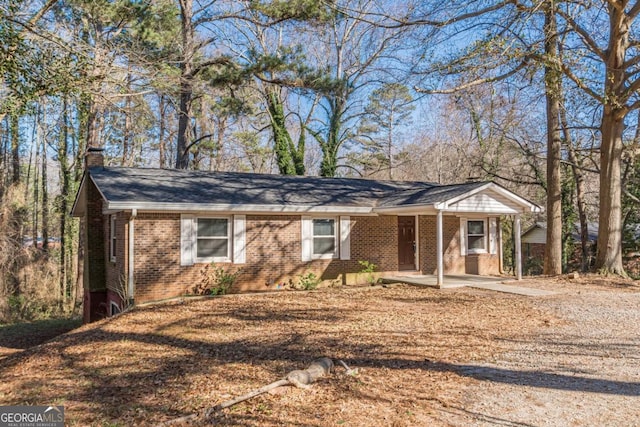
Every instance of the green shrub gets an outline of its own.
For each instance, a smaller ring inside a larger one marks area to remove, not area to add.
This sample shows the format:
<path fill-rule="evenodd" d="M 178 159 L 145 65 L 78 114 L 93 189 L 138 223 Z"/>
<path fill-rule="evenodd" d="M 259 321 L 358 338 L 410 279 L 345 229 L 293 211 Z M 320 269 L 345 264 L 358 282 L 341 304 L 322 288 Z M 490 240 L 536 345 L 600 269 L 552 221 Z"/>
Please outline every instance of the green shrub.
<path fill-rule="evenodd" d="M 358 263 L 363 267 L 360 271 L 360 273 L 365 274 L 366 274 L 366 278 L 367 282 L 368 283 L 372 285 L 376 283 L 377 281 L 374 274 L 375 270 L 377 267 L 377 265 L 373 263 L 366 260 L 359 260 Z"/>
<path fill-rule="evenodd" d="M 298 276 L 298 281 L 294 287 L 301 290 L 311 290 L 316 289 L 321 281 L 321 279 L 311 272 L 307 273 L 308 274 Z"/>
<path fill-rule="evenodd" d="M 193 289 L 195 294 L 214 295 L 222 295 L 227 294 L 234 284 L 242 271 L 239 269 L 232 273 L 230 269 L 226 269 L 223 267 L 217 266 L 212 262 L 211 264 L 204 267 L 201 271 L 201 281 Z"/>

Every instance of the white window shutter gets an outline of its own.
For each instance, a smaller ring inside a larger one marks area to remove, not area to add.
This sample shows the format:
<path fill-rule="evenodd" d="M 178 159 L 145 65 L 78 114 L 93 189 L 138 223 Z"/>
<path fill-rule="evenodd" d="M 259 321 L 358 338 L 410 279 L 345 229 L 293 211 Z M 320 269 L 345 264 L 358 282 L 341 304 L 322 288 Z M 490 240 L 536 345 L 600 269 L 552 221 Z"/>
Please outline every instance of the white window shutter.
<path fill-rule="evenodd" d="M 233 232 L 234 236 L 233 241 L 233 262 L 236 264 L 244 264 L 246 261 L 246 215 L 234 215 L 233 220 Z"/>
<path fill-rule="evenodd" d="M 340 260 L 350 260 L 350 240 L 351 224 L 349 216 L 340 216 Z"/>
<path fill-rule="evenodd" d="M 182 214 L 181 217 L 181 228 L 180 243 L 181 251 L 180 264 L 183 266 L 193 265 L 194 261 L 194 250 L 196 239 L 194 231 L 194 219 L 193 215 Z"/>
<path fill-rule="evenodd" d="M 313 254 L 313 219 L 309 216 L 301 216 L 301 234 L 302 256 L 302 261 L 311 261 Z"/>
<path fill-rule="evenodd" d="M 492 254 L 497 254 L 497 219 L 495 218 L 489 218 L 489 253 Z"/>
<path fill-rule="evenodd" d="M 467 254 L 467 219 L 465 218 L 461 218 L 460 221 L 460 248 L 461 256 L 466 256 Z"/>

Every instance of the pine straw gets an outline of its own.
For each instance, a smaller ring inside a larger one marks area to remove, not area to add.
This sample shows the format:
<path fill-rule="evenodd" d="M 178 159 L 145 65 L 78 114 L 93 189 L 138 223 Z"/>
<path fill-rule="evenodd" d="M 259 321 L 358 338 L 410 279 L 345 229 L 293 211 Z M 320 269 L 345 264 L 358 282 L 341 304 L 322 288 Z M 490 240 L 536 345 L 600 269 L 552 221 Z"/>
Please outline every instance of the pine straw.
<path fill-rule="evenodd" d="M 239 296 L 140 308 L 105 321 L 80 328 L 49 343 L 0 360 L 0 404 L 64 404 L 68 425 L 150 425 L 201 410 L 284 377 L 288 371 L 305 368 L 313 359 L 324 356 L 343 360 L 359 374 L 351 376 L 338 372 L 321 379 L 309 390 L 286 388 L 277 393 L 263 395 L 216 414 L 215 425 L 249 426 L 292 425 L 298 426 L 363 425 L 407 426 L 412 425 L 448 425 L 441 416 L 449 407 L 461 405 L 461 390 L 475 380 L 462 374 L 458 366 L 490 362 L 513 341 L 560 323 L 553 315 L 536 308 L 536 298 L 467 289 L 439 290 L 409 287 L 390 288 L 332 289 L 306 293 L 284 292 L 280 294 Z"/>

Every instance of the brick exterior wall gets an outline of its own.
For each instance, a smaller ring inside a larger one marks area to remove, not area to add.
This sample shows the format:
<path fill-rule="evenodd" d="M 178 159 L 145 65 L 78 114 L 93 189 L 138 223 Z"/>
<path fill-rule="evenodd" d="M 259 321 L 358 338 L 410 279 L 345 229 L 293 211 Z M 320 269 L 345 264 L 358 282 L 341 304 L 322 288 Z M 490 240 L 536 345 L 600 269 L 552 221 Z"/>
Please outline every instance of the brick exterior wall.
<path fill-rule="evenodd" d="M 186 267 L 180 266 L 180 214 L 158 214 L 144 213 L 138 215 L 134 222 L 134 232 L 135 236 L 134 251 L 135 266 L 134 271 L 135 293 L 135 302 L 137 303 L 182 295 L 190 293 L 198 278 L 198 271 L 203 265 L 197 265 Z"/>
<path fill-rule="evenodd" d="M 104 238 L 108 230 L 106 226 L 105 217 L 102 213 L 103 207 L 103 200 L 97 188 L 91 180 L 87 179 L 86 187 L 87 195 L 87 201 L 86 216 L 84 220 L 86 241 L 85 260 L 84 289 L 91 291 L 106 291 L 105 258 L 105 244 L 109 240 Z"/>
<path fill-rule="evenodd" d="M 128 252 L 127 235 L 128 237 L 128 223 L 129 213 L 119 212 L 116 214 L 116 257 L 115 262 L 111 260 L 110 251 L 111 224 L 110 215 L 103 215 L 105 247 L 104 253 L 106 276 L 106 286 L 108 290 L 117 293 L 121 293 L 126 290 L 126 270 L 128 262 L 127 258 Z"/>
<path fill-rule="evenodd" d="M 461 255 L 460 240 L 460 218 L 453 216 L 443 216 L 443 243 L 444 253 L 443 257 L 444 269 L 444 274 L 463 274 L 496 275 L 500 274 L 500 262 L 499 255 L 483 254 Z M 419 270 L 424 274 L 436 274 L 437 263 L 436 254 L 436 216 L 419 216 L 420 264 Z M 499 220 L 496 227 L 500 227 Z M 502 245 L 498 241 L 496 245 Z"/>
<path fill-rule="evenodd" d="M 466 274 L 487 275 L 499 275 L 499 259 L 498 255 L 492 255 L 488 254 L 471 254 L 466 256 L 465 258 Z"/>
<path fill-rule="evenodd" d="M 108 313 L 106 306 L 106 268 L 104 252 L 105 241 L 104 237 L 105 229 L 104 217 L 102 213 L 103 205 L 103 200 L 97 188 L 91 180 L 87 177 L 85 190 L 87 201 L 85 217 L 81 219 L 81 230 L 83 230 L 84 253 L 83 270 L 83 285 L 84 289 L 83 302 L 83 321 L 86 323 L 98 320 Z"/>
<path fill-rule="evenodd" d="M 443 216 L 443 243 L 444 253 L 443 257 L 444 269 L 444 274 L 465 274 L 465 257 L 461 255 L 459 243 L 460 225 L 460 221 L 459 217 Z M 436 225 L 436 216 L 419 216 L 420 261 L 420 271 L 424 274 L 436 274 L 437 265 L 436 252 L 437 254 Z"/>
<path fill-rule="evenodd" d="M 346 273 L 358 273 L 363 267 L 357 262 L 364 259 L 377 265 L 378 272 L 396 273 L 398 268 L 398 225 L 396 216 L 364 217 L 351 216 L 351 260 L 325 259 L 302 262 L 301 217 L 297 215 L 246 215 L 246 264 L 220 263 L 216 264 L 232 271 L 242 270 L 232 292 L 254 292 L 274 290 L 297 280 L 299 276 L 312 272 L 324 280 L 334 280 L 342 283 L 346 282 Z M 134 221 L 135 233 L 134 260 L 135 302 L 140 303 L 195 293 L 194 289 L 201 281 L 208 264 L 180 265 L 180 213 L 139 213 Z M 93 213 L 100 221 L 92 221 L 94 235 L 99 231 L 101 238 L 89 238 L 91 259 L 89 268 L 94 278 L 102 272 L 102 281 L 96 281 L 106 293 L 104 306 L 107 311 L 111 301 L 121 304 L 122 290 L 126 290 L 128 271 L 128 228 L 130 213 L 116 213 L 116 262 L 110 261 L 110 216 L 101 214 L 102 203 L 96 203 Z M 459 217 L 444 216 L 444 251 L 445 274 L 498 274 L 499 266 L 498 256 L 486 254 L 463 257 L 460 253 L 459 240 L 460 226 Z M 419 216 L 419 271 L 425 274 L 434 274 L 436 267 L 436 216 Z"/>
<path fill-rule="evenodd" d="M 352 217 L 351 260 L 322 259 L 305 262 L 301 261 L 301 216 L 277 215 L 264 216 L 246 215 L 246 264 L 220 263 L 216 264 L 232 271 L 242 270 L 232 292 L 265 291 L 277 289 L 297 280 L 299 276 L 312 272 L 324 280 L 344 280 L 343 273 L 355 273 L 363 269 L 358 260 L 365 260 L 375 263 L 380 271 L 397 271 L 397 217 Z M 135 301 L 139 303 L 192 293 L 194 289 L 202 280 L 203 271 L 208 264 L 180 265 L 180 214 L 155 214 L 141 213 L 135 220 Z M 116 267 L 111 277 L 110 288 L 115 289 L 116 279 L 119 273 L 126 278 L 126 268 Z M 124 227 L 125 223 L 118 221 L 118 227 Z M 122 265 L 118 261 L 113 267 Z M 118 244 L 118 248 L 124 249 L 123 245 Z"/>

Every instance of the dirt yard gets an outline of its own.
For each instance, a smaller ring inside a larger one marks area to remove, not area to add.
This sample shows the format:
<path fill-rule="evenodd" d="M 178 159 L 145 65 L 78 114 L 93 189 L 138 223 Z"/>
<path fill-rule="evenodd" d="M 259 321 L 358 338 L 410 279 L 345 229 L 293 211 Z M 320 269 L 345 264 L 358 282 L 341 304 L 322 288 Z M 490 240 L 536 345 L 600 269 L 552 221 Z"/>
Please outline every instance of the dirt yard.
<path fill-rule="evenodd" d="M 141 308 L 109 320 L 81 327 L 48 343 L 0 358 L 0 404 L 64 404 L 68 425 L 122 426 L 151 425 L 204 409 L 284 377 L 291 370 L 302 369 L 321 355 L 343 360 L 359 373 L 347 376 L 340 367 L 307 390 L 288 386 L 255 398 L 214 415 L 212 420 L 198 420 L 194 425 L 263 426 L 576 426 L 593 425 L 640 426 L 640 283 L 590 278 L 575 280 L 535 280 L 521 285 L 558 291 L 554 296 L 528 297 L 467 288 L 440 290 L 402 286 L 387 288 L 343 288 L 304 293 L 290 292 L 268 295 L 245 295 Z"/>

